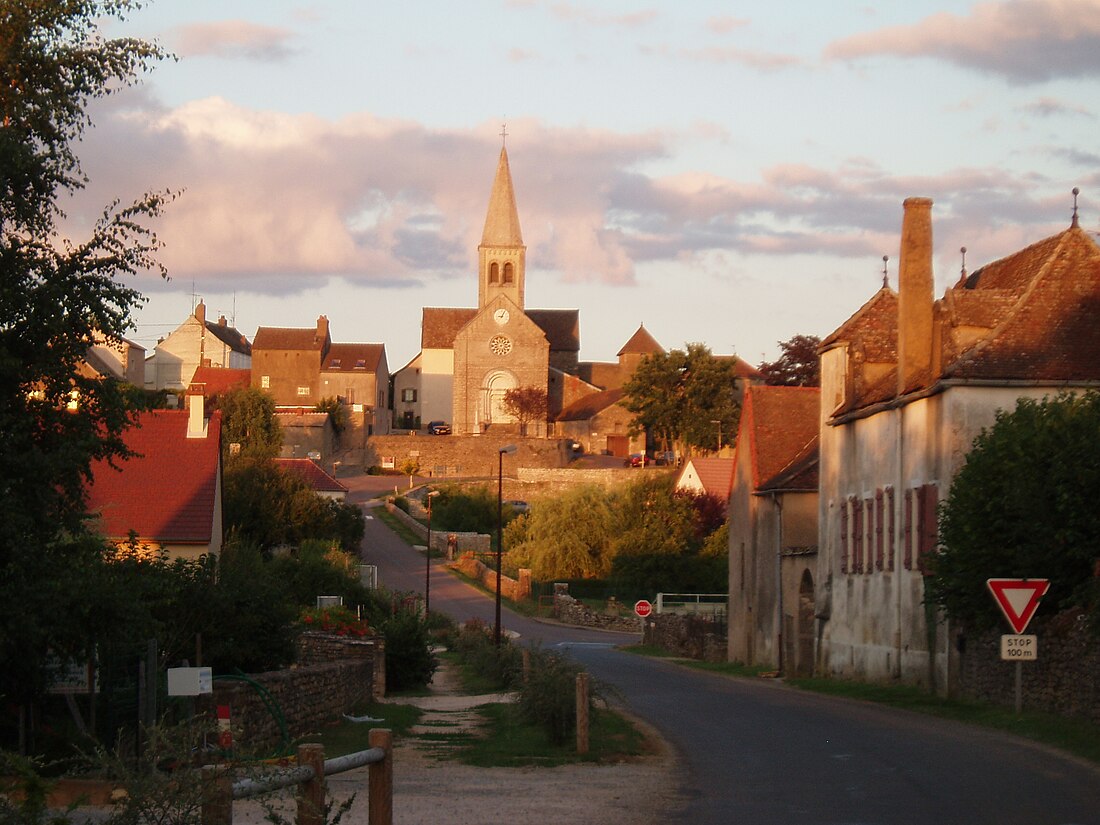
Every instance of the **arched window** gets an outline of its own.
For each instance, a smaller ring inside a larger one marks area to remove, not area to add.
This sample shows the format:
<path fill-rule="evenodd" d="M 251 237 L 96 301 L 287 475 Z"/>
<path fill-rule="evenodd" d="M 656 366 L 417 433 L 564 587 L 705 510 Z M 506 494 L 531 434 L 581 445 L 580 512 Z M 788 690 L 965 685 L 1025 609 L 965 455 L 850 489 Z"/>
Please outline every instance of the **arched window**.
<path fill-rule="evenodd" d="M 503 284 L 509 284 L 513 283 L 514 277 L 514 265 L 510 262 L 506 262 L 504 266 Z"/>
<path fill-rule="evenodd" d="M 499 265 L 496 261 L 490 264 L 489 273 L 489 283 L 494 284 L 499 283 Z"/>

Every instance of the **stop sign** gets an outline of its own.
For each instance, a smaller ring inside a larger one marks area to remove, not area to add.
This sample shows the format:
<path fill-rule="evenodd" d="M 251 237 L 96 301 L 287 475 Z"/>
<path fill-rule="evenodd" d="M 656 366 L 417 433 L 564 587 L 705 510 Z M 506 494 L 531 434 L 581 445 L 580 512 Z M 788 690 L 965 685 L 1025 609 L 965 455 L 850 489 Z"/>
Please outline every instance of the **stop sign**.
<path fill-rule="evenodd" d="M 636 615 L 642 618 L 649 616 L 652 612 L 652 605 L 648 600 L 642 599 L 636 602 L 634 606 L 634 611 Z"/>

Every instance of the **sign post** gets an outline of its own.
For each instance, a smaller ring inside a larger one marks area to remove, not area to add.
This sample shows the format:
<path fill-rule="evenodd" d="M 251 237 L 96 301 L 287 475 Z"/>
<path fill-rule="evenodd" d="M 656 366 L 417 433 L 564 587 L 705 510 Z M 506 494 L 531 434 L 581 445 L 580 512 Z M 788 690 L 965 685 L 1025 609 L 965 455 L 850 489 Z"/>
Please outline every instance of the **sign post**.
<path fill-rule="evenodd" d="M 636 602 L 634 606 L 634 611 L 636 615 L 643 619 L 652 614 L 652 605 L 648 600 L 642 599 Z"/>
<path fill-rule="evenodd" d="M 1048 579 L 1026 579 L 992 578 L 987 580 L 987 586 L 1016 635 L 1001 635 L 1001 660 L 1015 662 L 1015 710 L 1018 715 L 1022 708 L 1022 662 L 1037 660 L 1037 637 L 1033 635 L 1023 635 L 1050 583 Z"/>

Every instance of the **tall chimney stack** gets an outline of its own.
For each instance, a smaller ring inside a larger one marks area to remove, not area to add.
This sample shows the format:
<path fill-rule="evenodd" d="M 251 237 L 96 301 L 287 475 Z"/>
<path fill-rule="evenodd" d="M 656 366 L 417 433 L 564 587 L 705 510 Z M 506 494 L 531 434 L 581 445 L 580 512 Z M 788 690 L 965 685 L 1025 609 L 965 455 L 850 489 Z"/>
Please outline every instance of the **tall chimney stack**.
<path fill-rule="evenodd" d="M 203 395 L 204 385 L 198 384 L 191 384 L 187 390 L 188 414 L 187 438 L 207 438 L 207 426 L 205 416 L 204 393 Z"/>
<path fill-rule="evenodd" d="M 933 332 L 933 292 L 931 199 L 918 197 L 905 199 L 900 249 L 898 319 L 898 393 L 904 393 L 928 379 L 932 364 Z"/>

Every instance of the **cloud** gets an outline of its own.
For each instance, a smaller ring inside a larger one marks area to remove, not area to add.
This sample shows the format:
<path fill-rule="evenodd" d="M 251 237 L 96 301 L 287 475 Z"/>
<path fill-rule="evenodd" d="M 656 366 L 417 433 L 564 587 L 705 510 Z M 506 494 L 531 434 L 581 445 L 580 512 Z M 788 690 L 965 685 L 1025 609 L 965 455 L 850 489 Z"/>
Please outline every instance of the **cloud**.
<path fill-rule="evenodd" d="M 630 29 L 637 28 L 650 24 L 660 16 L 655 9 L 643 9 L 632 13 L 616 15 L 597 14 L 581 6 L 571 3 L 553 1 L 540 4 L 558 19 L 568 22 L 577 22 L 589 26 L 624 28 Z M 513 2 L 508 5 L 520 8 L 537 8 L 539 3 L 527 3 Z"/>
<path fill-rule="evenodd" d="M 1043 97 L 1020 106 L 1020 110 L 1026 114 L 1042 117 L 1049 117 L 1065 115 L 1082 116 L 1092 119 L 1096 117 L 1088 108 L 1062 102 L 1053 98 Z"/>
<path fill-rule="evenodd" d="M 1001 76 L 1016 84 L 1038 83 L 1057 78 L 1089 78 L 1100 74 L 1100 0 L 1007 0 L 975 4 L 965 17 L 945 12 L 927 17 L 914 25 L 890 27 L 855 35 L 832 43 L 826 48 L 826 58 L 850 60 L 872 56 L 921 57 L 940 59 L 959 66 Z"/>
<path fill-rule="evenodd" d="M 764 71 L 775 71 L 803 65 L 803 61 L 795 56 L 728 47 L 706 47 L 697 49 L 683 49 L 678 53 L 684 58 L 699 62 L 719 64 L 736 64 Z"/>
<path fill-rule="evenodd" d="M 717 34 L 725 34 L 736 29 L 745 27 L 749 25 L 750 21 L 744 18 L 737 18 L 729 16 L 712 17 L 706 21 L 706 29 Z"/>
<path fill-rule="evenodd" d="M 68 207 L 70 236 L 82 238 L 104 204 L 117 196 L 127 203 L 151 187 L 184 190 L 155 227 L 165 246 L 161 258 L 176 280 L 278 295 L 315 289 L 338 277 L 352 284 L 386 287 L 468 277 L 473 268 L 500 144 L 495 122 L 464 130 L 432 130 L 414 122 L 357 114 L 339 120 L 248 109 L 214 97 L 167 110 L 138 89 L 97 102 L 93 115 L 97 125 L 82 145 L 82 159 L 92 184 Z M 695 132 L 624 134 L 581 128 L 551 128 L 533 119 L 509 122 L 509 155 L 530 268 L 555 272 L 564 280 L 633 285 L 638 267 L 754 256 L 818 255 L 875 261 L 896 250 L 902 199 L 913 194 L 934 197 L 938 228 L 954 247 L 1008 226 L 1024 227 L 1034 241 L 1060 210 L 1039 194 L 1050 188 L 1048 180 L 991 168 L 950 169 L 937 176 L 897 176 L 858 156 L 829 169 L 797 162 L 771 165 L 751 181 L 698 172 L 659 175 L 643 172 L 675 156 L 678 143 L 697 140 Z"/>
<path fill-rule="evenodd" d="M 289 44 L 293 37 L 293 32 L 288 29 L 259 25 L 241 19 L 176 27 L 169 35 L 174 44 L 174 50 L 182 57 L 196 57 L 203 56 L 271 62 L 284 60 L 294 52 Z"/>

